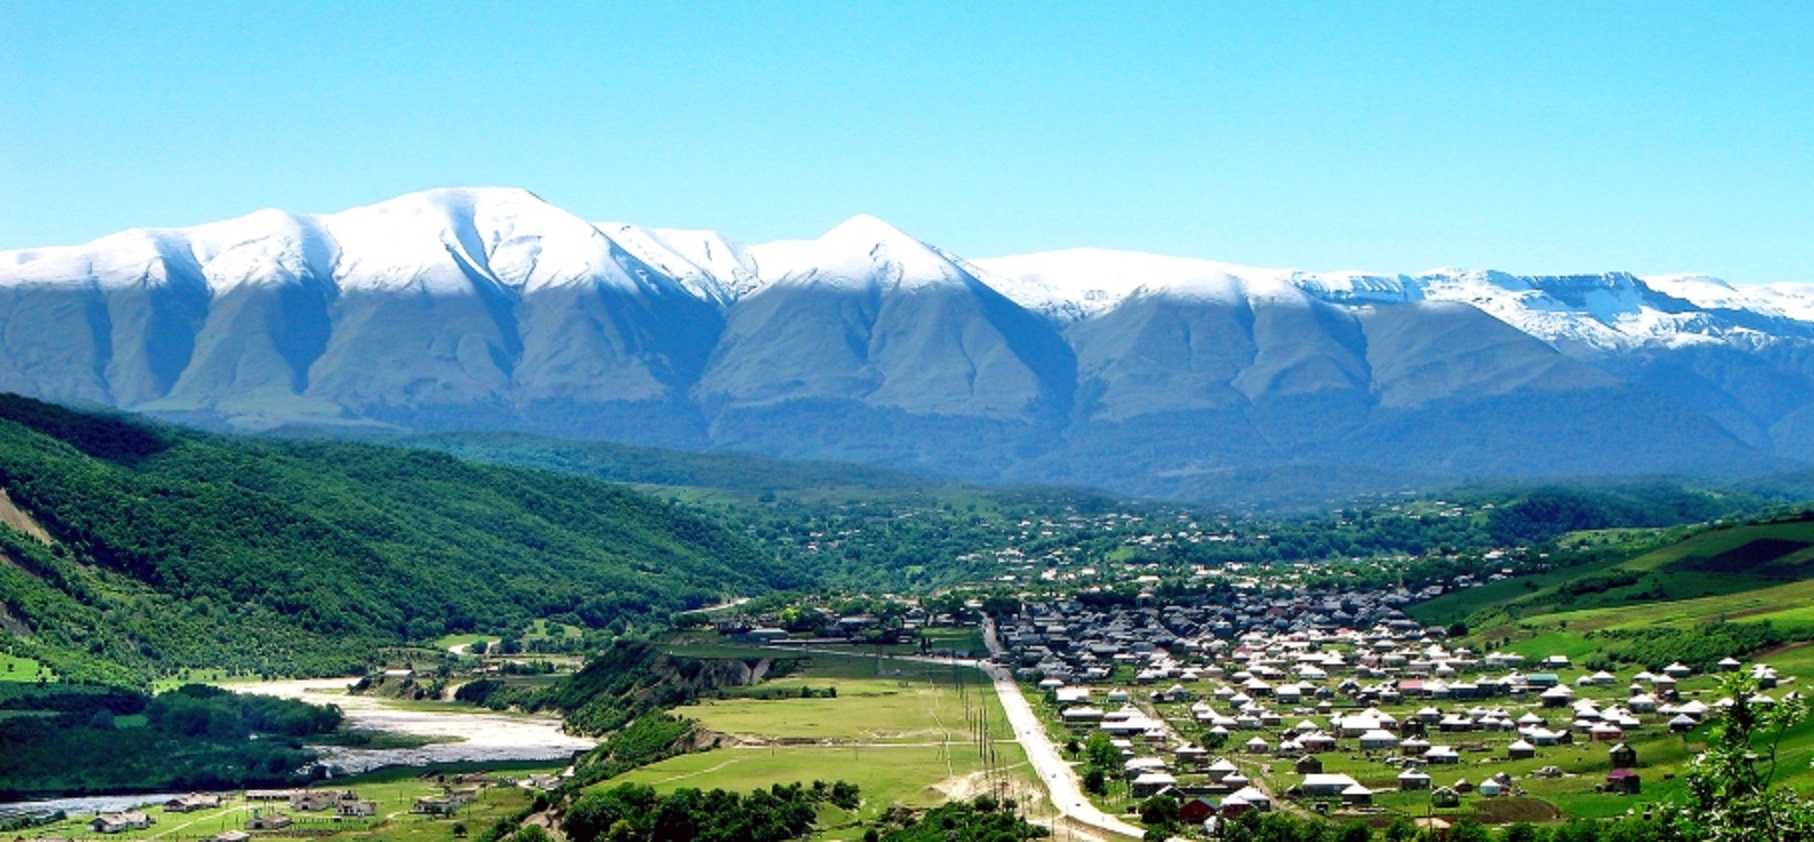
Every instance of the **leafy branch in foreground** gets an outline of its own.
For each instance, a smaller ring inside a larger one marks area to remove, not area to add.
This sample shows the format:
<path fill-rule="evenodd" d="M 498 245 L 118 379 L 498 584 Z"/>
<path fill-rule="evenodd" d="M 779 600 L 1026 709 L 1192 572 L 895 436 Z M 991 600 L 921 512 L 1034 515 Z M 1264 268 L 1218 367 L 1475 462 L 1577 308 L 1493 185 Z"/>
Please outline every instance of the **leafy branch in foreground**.
<path fill-rule="evenodd" d="M 1688 778 L 1689 804 L 1676 806 L 1668 822 L 1682 838 L 1717 842 L 1800 842 L 1814 839 L 1814 803 L 1786 787 L 1773 787 L 1779 765 L 1779 749 L 1785 734 L 1808 719 L 1808 702 L 1795 692 L 1774 700 L 1762 694 L 1757 681 L 1745 673 L 1725 675 L 1720 686 L 1730 701 L 1712 728 L 1707 750 L 1695 758 Z"/>

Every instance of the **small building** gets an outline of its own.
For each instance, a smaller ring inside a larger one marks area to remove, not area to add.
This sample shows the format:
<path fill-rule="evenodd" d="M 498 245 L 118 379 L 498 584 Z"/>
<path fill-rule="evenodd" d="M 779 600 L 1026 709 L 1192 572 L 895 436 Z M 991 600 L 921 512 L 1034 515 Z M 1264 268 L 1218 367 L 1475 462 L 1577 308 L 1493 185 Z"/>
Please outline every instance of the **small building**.
<path fill-rule="evenodd" d="M 122 812 L 102 812 L 89 822 L 89 826 L 92 832 L 104 834 L 113 834 L 148 828 L 152 823 L 150 817 L 142 811 L 124 811 Z"/>
<path fill-rule="evenodd" d="M 1519 739 L 1514 741 L 1507 746 L 1507 758 L 1514 760 L 1529 759 L 1534 757 L 1536 753 L 1536 747 L 1531 743 L 1523 739 Z"/>
<path fill-rule="evenodd" d="M 1194 824 L 1203 822 L 1215 815 L 1217 807 L 1214 803 L 1204 797 L 1193 797 L 1185 801 L 1180 807 L 1180 818 L 1185 822 Z"/>
<path fill-rule="evenodd" d="M 1400 773 L 1397 777 L 1397 784 L 1401 791 L 1427 790 L 1432 787 L 1432 777 L 1420 769 L 1410 768 Z"/>
<path fill-rule="evenodd" d="M 1177 782 L 1175 777 L 1169 773 L 1158 771 L 1148 771 L 1134 778 L 1131 785 L 1132 794 L 1137 797 L 1146 797 L 1158 794 L 1164 790 L 1175 787 Z"/>
<path fill-rule="evenodd" d="M 1352 786 L 1346 788 L 1339 794 L 1342 802 L 1349 805 L 1367 805 L 1372 803 L 1373 794 L 1371 790 L 1357 783 Z"/>
<path fill-rule="evenodd" d="M 1219 782 L 1238 772 L 1238 768 L 1230 761 L 1225 758 L 1219 758 L 1205 769 L 1206 776 L 1212 781 Z"/>
<path fill-rule="evenodd" d="M 185 813 L 205 809 L 211 809 L 219 807 L 221 803 L 220 795 L 210 794 L 192 793 L 167 800 L 163 805 L 166 812 L 173 813 Z"/>
<path fill-rule="evenodd" d="M 1324 798 L 1341 796 L 1345 790 L 1359 783 L 1352 777 L 1345 774 L 1329 774 L 1319 773 L 1306 775 L 1300 786 L 1302 793 L 1308 798 Z"/>
<path fill-rule="evenodd" d="M 1323 772 L 1324 764 L 1317 756 L 1306 754 L 1295 761 L 1294 768 L 1297 773 L 1306 775 L 1319 773 Z"/>
<path fill-rule="evenodd" d="M 1636 751 L 1626 743 L 1620 742 L 1609 750 L 1608 755 L 1611 767 L 1615 769 L 1629 769 L 1638 766 L 1638 759 Z"/>
<path fill-rule="evenodd" d="M 1606 777 L 1606 788 L 1608 792 L 1630 795 L 1640 794 L 1641 784 L 1640 776 L 1635 771 L 1625 768 L 1611 770 Z"/>
<path fill-rule="evenodd" d="M 367 800 L 344 801 L 339 802 L 336 809 L 337 815 L 347 818 L 365 818 L 375 816 L 377 811 L 377 806 L 375 802 Z"/>
<path fill-rule="evenodd" d="M 1245 786 L 1230 796 L 1229 800 L 1240 799 L 1255 809 L 1263 812 L 1272 809 L 1272 798 L 1264 792 L 1252 786 Z M 1224 801 L 1225 809 L 1228 803 Z"/>
<path fill-rule="evenodd" d="M 1431 804 L 1437 808 L 1451 808 L 1458 807 L 1461 801 L 1460 793 L 1449 787 L 1439 787 L 1431 791 Z"/>
<path fill-rule="evenodd" d="M 1361 747 L 1365 750 L 1389 750 L 1395 748 L 1399 745 L 1399 738 L 1390 732 L 1383 729 L 1375 729 L 1363 733 L 1359 739 Z"/>
<path fill-rule="evenodd" d="M 448 796 L 439 795 L 418 797 L 412 804 L 411 812 L 419 815 L 440 816 L 450 816 L 457 812 L 460 805 L 458 801 Z"/>
<path fill-rule="evenodd" d="M 245 827 L 249 830 L 281 830 L 289 827 L 293 822 L 290 816 L 281 813 L 260 811 L 254 814 Z"/>

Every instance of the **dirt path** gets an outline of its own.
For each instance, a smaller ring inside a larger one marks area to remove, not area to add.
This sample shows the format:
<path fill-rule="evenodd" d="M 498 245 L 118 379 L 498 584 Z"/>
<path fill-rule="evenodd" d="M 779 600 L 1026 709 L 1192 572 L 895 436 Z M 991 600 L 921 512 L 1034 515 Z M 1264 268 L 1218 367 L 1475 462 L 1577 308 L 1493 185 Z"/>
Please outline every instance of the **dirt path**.
<path fill-rule="evenodd" d="M 196 825 L 220 820 L 234 813 L 247 811 L 253 809 L 248 805 L 240 805 L 225 808 L 209 815 L 195 817 L 182 824 L 160 830 L 156 833 L 148 835 L 143 839 L 157 839 L 186 829 Z"/>
<path fill-rule="evenodd" d="M 654 783 L 661 784 L 670 783 L 712 773 L 743 761 L 744 758 L 734 758 L 708 768 L 686 773 L 675 775 L 658 780 Z"/>

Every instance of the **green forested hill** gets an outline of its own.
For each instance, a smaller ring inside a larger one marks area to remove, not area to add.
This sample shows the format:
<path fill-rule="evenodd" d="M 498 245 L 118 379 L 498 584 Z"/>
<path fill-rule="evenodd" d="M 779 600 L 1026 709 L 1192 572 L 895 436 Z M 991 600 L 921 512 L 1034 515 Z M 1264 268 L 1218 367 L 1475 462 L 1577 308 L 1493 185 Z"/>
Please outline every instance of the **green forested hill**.
<path fill-rule="evenodd" d="M 17 397 L 0 395 L 0 489 L 54 540 L 50 547 L 10 529 L 0 539 L 0 626 L 11 649 L 50 663 L 62 674 L 147 675 L 177 665 L 318 671 L 345 667 L 374 643 L 426 639 L 450 631 L 499 628 L 566 613 L 591 626 L 610 626 L 714 602 L 724 595 L 798 584 L 751 544 L 707 519 L 624 489 L 588 478 L 464 462 L 444 454 L 369 445 L 228 438 L 79 413 Z"/>

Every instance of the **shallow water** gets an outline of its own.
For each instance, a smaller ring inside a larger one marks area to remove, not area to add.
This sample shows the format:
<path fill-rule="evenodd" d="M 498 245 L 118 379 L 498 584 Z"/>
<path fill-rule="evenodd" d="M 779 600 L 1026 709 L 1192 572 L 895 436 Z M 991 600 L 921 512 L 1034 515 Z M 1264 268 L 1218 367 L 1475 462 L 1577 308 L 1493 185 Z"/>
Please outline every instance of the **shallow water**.
<path fill-rule="evenodd" d="M 304 679 L 231 685 L 234 692 L 267 695 L 339 706 L 344 713 L 346 726 L 354 729 L 458 739 L 411 748 L 366 749 L 330 746 L 317 747 L 325 763 L 353 773 L 388 765 L 424 765 L 447 762 L 522 760 L 563 760 L 596 744 L 594 740 L 563 733 L 559 718 L 469 709 L 429 709 L 407 706 L 390 699 L 347 694 L 346 689 L 355 679 Z"/>

